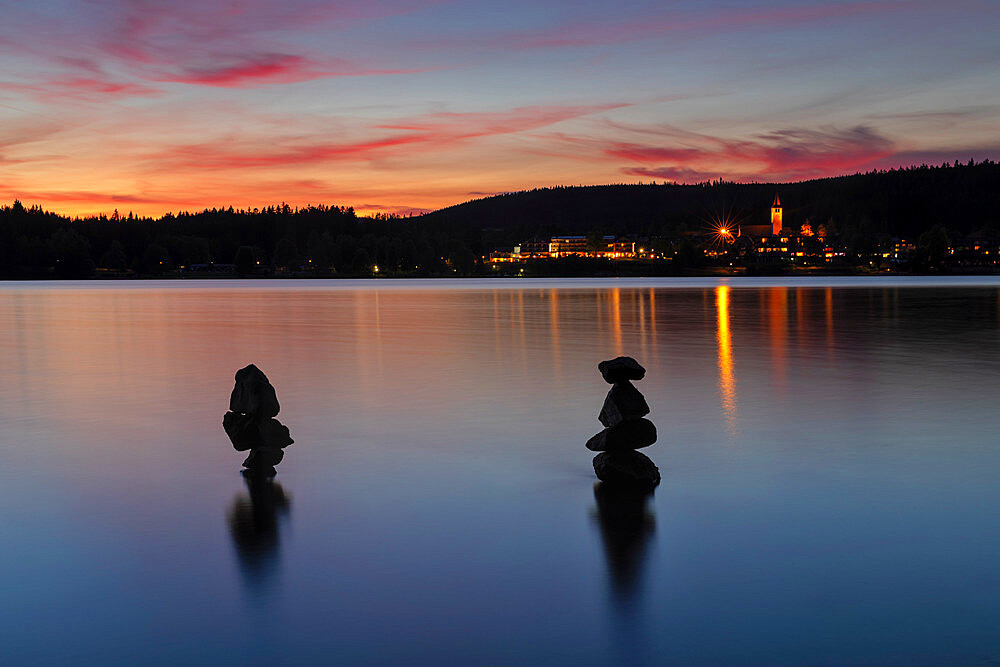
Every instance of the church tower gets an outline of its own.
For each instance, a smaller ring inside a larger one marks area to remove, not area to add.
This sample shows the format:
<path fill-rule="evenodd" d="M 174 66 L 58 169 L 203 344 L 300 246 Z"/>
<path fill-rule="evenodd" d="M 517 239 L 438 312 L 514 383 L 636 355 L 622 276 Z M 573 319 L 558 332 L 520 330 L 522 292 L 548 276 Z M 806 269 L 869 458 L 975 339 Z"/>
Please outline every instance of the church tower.
<path fill-rule="evenodd" d="M 772 234 L 779 237 L 783 227 L 782 218 L 782 207 L 777 194 L 776 194 L 774 202 L 771 209 L 771 218 Z"/>

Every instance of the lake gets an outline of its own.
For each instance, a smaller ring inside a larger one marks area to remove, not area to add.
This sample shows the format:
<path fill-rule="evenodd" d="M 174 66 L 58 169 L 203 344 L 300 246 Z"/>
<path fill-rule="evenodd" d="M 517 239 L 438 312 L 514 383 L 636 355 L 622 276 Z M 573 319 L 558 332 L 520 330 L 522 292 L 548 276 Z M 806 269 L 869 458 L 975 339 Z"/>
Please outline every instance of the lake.
<path fill-rule="evenodd" d="M 990 278 L 744 279 L 0 283 L 0 448 L 1 661 L 5 664 L 59 663 L 672 664 L 984 664 L 1000 662 L 1000 417 L 1000 280 Z M 641 383 L 660 441 L 643 451 L 659 465 L 663 481 L 649 498 L 618 498 L 598 487 L 585 441 L 602 427 L 596 418 L 608 390 L 596 363 L 624 353 L 648 369 Z M 294 439 L 272 485 L 249 485 L 221 425 L 237 369 L 253 361 L 276 387 L 283 421 Z"/>

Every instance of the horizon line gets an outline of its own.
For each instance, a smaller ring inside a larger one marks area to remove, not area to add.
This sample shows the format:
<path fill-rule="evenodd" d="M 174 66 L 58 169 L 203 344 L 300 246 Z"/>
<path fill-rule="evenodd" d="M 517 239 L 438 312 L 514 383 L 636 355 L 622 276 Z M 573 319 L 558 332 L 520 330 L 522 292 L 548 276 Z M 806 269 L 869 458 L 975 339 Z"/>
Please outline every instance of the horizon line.
<path fill-rule="evenodd" d="M 435 209 L 424 209 L 420 207 L 364 205 L 322 203 L 290 204 L 286 201 L 239 209 L 233 204 L 195 209 L 168 210 L 156 216 L 135 214 L 131 209 L 123 213 L 116 207 L 112 210 L 80 213 L 69 213 L 53 208 L 47 208 L 36 202 L 16 196 L 4 208 L 10 208 L 19 202 L 25 209 L 38 208 L 43 212 L 71 220 L 83 220 L 117 216 L 126 218 L 130 215 L 137 219 L 148 220 L 161 220 L 165 218 L 199 214 L 210 211 L 226 211 L 231 208 L 237 213 L 251 213 L 273 208 L 289 207 L 295 212 L 312 208 L 335 208 L 345 211 L 352 211 L 358 219 L 373 219 L 379 216 L 395 219 L 418 218 L 475 202 L 498 198 L 516 194 L 557 189 L 621 187 L 716 187 L 724 185 L 751 186 L 793 186 L 808 183 L 876 174 L 919 169 L 941 169 L 982 166 L 996 163 L 988 158 L 979 161 L 971 158 L 966 163 L 960 160 L 946 161 L 938 165 L 926 163 L 903 165 L 886 168 L 879 168 L 836 175 L 789 181 L 748 181 L 719 179 L 688 183 L 665 181 L 578 184 L 572 185 L 562 184 L 486 193 Z M 110 195 L 110 197 L 122 197 L 125 204 L 131 195 Z"/>

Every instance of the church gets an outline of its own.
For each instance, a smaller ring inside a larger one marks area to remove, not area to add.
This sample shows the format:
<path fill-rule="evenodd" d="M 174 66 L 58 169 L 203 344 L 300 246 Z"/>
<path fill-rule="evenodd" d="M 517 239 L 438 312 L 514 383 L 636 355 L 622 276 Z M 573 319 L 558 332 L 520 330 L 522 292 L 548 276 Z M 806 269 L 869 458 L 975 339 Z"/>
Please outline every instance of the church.
<path fill-rule="evenodd" d="M 763 260 L 783 260 L 793 262 L 831 262 L 837 254 L 833 248 L 827 246 L 824 228 L 821 224 L 815 232 L 807 219 L 799 228 L 786 227 L 783 218 L 783 207 L 777 192 L 770 208 L 770 225 L 746 226 L 743 231 L 749 234 L 753 253 Z"/>
<path fill-rule="evenodd" d="M 774 203 L 773 202 L 771 209 L 771 232 L 773 236 L 780 236 L 783 228 L 782 225 L 782 208 L 779 197 L 776 192 Z"/>
<path fill-rule="evenodd" d="M 746 225 L 742 226 L 741 233 L 746 234 L 756 239 L 761 239 L 767 237 L 780 237 L 783 229 L 783 209 L 777 192 L 770 210 L 770 224 Z"/>

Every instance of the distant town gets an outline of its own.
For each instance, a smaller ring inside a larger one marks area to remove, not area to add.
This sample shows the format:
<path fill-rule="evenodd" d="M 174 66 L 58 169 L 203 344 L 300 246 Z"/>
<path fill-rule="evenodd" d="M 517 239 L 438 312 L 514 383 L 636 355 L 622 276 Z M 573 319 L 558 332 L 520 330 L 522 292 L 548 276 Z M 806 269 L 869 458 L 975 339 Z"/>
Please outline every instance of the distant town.
<path fill-rule="evenodd" d="M 742 225 L 731 220 L 719 219 L 707 222 L 703 230 L 656 236 L 640 235 L 617 236 L 600 234 L 552 236 L 547 239 L 533 237 L 513 246 L 511 250 L 497 249 L 489 255 L 488 262 L 497 270 L 510 274 L 509 267 L 534 263 L 587 258 L 617 262 L 672 263 L 682 256 L 687 266 L 700 266 L 716 272 L 741 273 L 779 273 L 784 271 L 847 268 L 862 272 L 885 272 L 926 269 L 990 272 L 1000 269 L 1000 232 L 952 238 L 940 227 L 928 231 L 916 239 L 883 234 L 874 236 L 867 254 L 867 266 L 858 264 L 856 255 L 840 238 L 832 223 L 814 225 L 808 218 L 797 224 L 786 222 L 780 196 L 776 195 L 770 210 L 770 225 Z"/>

